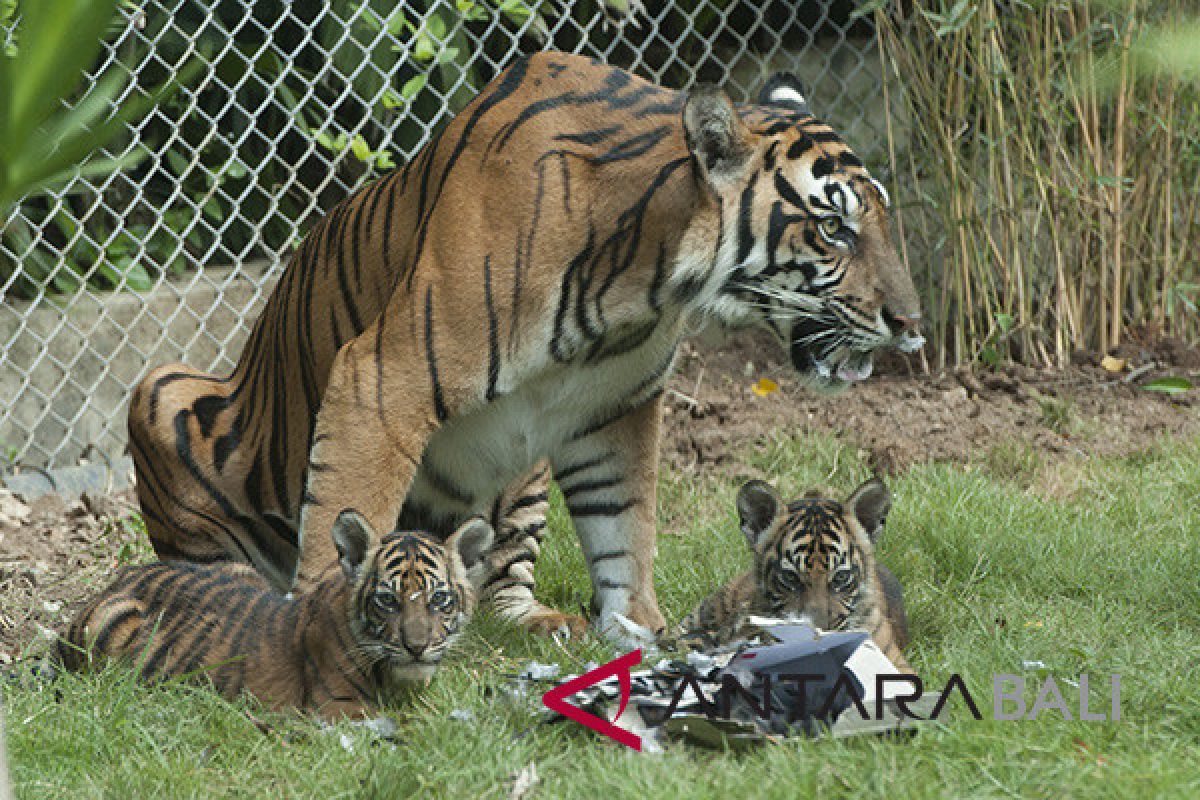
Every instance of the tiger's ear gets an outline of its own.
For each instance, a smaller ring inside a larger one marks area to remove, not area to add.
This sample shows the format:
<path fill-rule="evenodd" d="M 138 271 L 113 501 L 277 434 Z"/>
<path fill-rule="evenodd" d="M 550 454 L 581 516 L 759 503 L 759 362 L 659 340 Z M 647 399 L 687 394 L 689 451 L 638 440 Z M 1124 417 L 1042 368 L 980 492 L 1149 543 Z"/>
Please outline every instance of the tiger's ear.
<path fill-rule="evenodd" d="M 764 537 L 773 527 L 776 518 L 783 504 L 776 490 L 764 481 L 752 480 L 743 485 L 738 492 L 736 503 L 740 521 L 740 526 L 752 549 L 756 549 Z"/>
<path fill-rule="evenodd" d="M 335 520 L 332 530 L 332 535 L 339 558 L 339 562 L 347 578 L 352 581 L 357 581 L 368 550 L 375 534 L 369 522 L 358 512 L 349 508 L 343 510 Z"/>
<path fill-rule="evenodd" d="M 776 72 L 766 83 L 758 96 L 757 103 L 761 105 L 767 105 L 785 108 L 804 114 L 812 114 L 808 102 L 808 90 L 800 80 L 793 74 L 789 72 Z"/>
<path fill-rule="evenodd" d="M 750 135 L 724 91 L 712 85 L 702 85 L 688 93 L 683 108 L 683 124 L 688 148 L 700 166 L 709 184 L 715 189 L 719 189 L 738 178 L 753 152 Z"/>
<path fill-rule="evenodd" d="M 891 506 L 890 492 L 882 480 L 877 477 L 869 480 L 860 486 L 847 501 L 847 505 L 852 509 L 856 518 L 863 527 L 872 543 L 876 543 L 882 531 L 886 518 Z"/>
<path fill-rule="evenodd" d="M 446 540 L 445 545 L 448 550 L 457 551 L 465 569 L 469 569 L 477 564 L 491 547 L 494 539 L 494 532 L 492 526 L 481 517 L 476 516 L 467 520 Z"/>

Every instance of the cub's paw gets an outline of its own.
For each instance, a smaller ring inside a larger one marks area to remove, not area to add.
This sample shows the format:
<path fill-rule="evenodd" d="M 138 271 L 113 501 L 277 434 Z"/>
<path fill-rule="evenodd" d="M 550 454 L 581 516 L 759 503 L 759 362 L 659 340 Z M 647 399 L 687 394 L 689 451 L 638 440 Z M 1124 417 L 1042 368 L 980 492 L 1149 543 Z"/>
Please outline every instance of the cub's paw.
<path fill-rule="evenodd" d="M 570 639 L 580 639 L 589 627 L 585 619 L 577 615 L 567 614 L 548 608 L 531 614 L 522 621 L 522 625 L 528 630 L 539 635 L 564 637 Z"/>

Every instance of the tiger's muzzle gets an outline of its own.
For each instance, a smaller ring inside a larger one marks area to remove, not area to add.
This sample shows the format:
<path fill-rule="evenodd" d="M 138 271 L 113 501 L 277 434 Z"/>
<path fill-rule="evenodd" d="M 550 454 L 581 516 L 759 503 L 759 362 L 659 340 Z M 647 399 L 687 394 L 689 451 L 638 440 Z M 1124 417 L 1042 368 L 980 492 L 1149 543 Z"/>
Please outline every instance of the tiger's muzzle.
<path fill-rule="evenodd" d="M 851 384 L 866 380 L 873 372 L 874 353 L 891 348 L 906 353 L 912 353 L 923 347 L 925 341 L 918 328 L 919 320 L 896 318 L 884 313 L 881 327 L 886 327 L 886 332 L 855 330 L 825 315 L 810 320 L 804 319 L 797 321 L 792 330 L 789 345 L 789 354 L 792 365 L 812 388 L 825 391 L 837 391 Z"/>

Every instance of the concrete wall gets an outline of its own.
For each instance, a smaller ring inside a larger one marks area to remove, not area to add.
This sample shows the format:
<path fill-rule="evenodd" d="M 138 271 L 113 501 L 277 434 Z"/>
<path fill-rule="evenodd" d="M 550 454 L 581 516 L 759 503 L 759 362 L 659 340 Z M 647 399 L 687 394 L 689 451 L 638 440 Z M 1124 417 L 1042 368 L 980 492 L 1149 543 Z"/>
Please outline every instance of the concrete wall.
<path fill-rule="evenodd" d="M 129 391 L 149 368 L 165 363 L 179 361 L 214 372 L 229 371 L 275 279 L 275 272 L 263 261 L 237 268 L 208 268 L 168 282 L 149 292 L 87 293 L 61 304 L 47 300 L 33 304 L 0 299 L 0 466 L 11 460 L 37 466 L 75 464 L 90 446 L 96 449 L 87 459 L 97 464 L 118 457 L 125 451 L 125 421 Z"/>

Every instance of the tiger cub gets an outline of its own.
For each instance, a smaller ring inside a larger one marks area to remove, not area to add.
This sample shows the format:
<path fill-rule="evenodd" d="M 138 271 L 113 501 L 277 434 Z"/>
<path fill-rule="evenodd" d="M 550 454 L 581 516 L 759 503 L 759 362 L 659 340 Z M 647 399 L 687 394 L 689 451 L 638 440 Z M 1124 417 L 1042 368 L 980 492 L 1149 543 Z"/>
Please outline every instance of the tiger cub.
<path fill-rule="evenodd" d="M 739 490 L 736 503 L 741 527 L 754 553 L 754 567 L 710 596 L 682 624 L 683 632 L 721 643 L 738 637 L 749 615 L 803 617 L 822 630 L 861 629 L 867 631 L 878 646 L 902 672 L 910 669 L 901 649 L 908 644 L 908 628 L 901 587 L 895 576 L 875 559 L 875 548 L 890 506 L 890 493 L 883 482 L 875 478 L 861 485 L 844 504 L 812 492 L 786 506 L 775 489 L 763 481 L 750 481 Z"/>
<path fill-rule="evenodd" d="M 205 673 L 219 692 L 231 698 L 246 690 L 271 707 L 311 709 L 324 718 L 357 717 L 431 675 L 474 606 L 475 594 L 467 575 L 492 545 L 493 529 L 479 517 L 469 519 L 442 544 L 425 532 L 394 531 L 379 541 L 363 516 L 347 508 L 336 518 L 332 532 L 341 568 L 331 568 L 310 592 L 294 597 L 278 593 L 252 566 L 237 564 L 158 563 L 123 569 L 114 583 L 80 612 L 58 644 L 58 656 L 66 668 L 79 671 L 100 660 L 121 658 L 133 662 L 144 679 Z"/>

